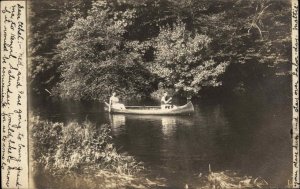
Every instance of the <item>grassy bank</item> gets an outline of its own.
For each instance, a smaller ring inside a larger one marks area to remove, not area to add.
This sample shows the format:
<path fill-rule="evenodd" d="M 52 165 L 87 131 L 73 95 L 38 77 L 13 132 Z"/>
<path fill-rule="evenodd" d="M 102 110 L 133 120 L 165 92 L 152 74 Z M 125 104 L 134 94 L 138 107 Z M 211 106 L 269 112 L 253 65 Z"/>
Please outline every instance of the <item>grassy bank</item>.
<path fill-rule="evenodd" d="M 81 124 L 75 122 L 71 122 L 67 124 L 50 122 L 41 119 L 37 116 L 31 116 L 30 123 L 32 147 L 31 155 L 33 167 L 33 174 L 35 184 L 37 188 L 52 187 L 58 188 L 62 186 L 65 188 L 65 183 L 71 187 L 83 187 L 82 184 L 89 188 L 110 188 L 117 188 L 131 186 L 141 187 L 142 188 L 163 185 L 159 182 L 154 182 L 147 179 L 143 176 L 143 164 L 135 160 L 135 158 L 123 153 L 118 153 L 112 142 L 111 129 L 108 124 L 104 124 L 99 127 L 87 121 Z"/>
<path fill-rule="evenodd" d="M 92 166 L 93 169 L 98 168 L 102 170 L 106 170 L 124 174 L 131 175 L 140 172 L 143 168 L 142 164 L 138 162 L 131 156 L 117 153 L 116 149 L 111 142 L 110 125 L 104 124 L 99 128 L 87 121 L 82 124 L 71 122 L 65 125 L 61 123 L 54 123 L 41 120 L 37 117 L 33 117 L 31 120 L 33 145 L 33 159 L 39 164 L 44 165 L 47 170 L 55 172 L 59 170 L 70 171 L 70 170 L 77 171 L 83 170 L 83 168 Z"/>

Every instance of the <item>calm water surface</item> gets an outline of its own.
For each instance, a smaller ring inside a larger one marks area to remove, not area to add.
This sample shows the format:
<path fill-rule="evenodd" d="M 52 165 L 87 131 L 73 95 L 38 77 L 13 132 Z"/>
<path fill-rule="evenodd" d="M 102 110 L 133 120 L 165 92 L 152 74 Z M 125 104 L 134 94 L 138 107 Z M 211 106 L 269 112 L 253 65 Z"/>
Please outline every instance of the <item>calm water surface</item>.
<path fill-rule="evenodd" d="M 291 109 L 287 106 L 281 104 L 273 105 L 265 103 L 240 99 L 234 99 L 226 101 L 202 100 L 193 101 L 195 108 L 195 114 L 188 116 L 113 115 L 104 112 L 103 104 L 92 102 L 54 101 L 35 101 L 32 110 L 40 116 L 49 120 L 63 122 L 76 121 L 81 122 L 87 119 L 99 125 L 103 123 L 111 123 L 115 144 L 118 150 L 133 155 L 138 160 L 143 162 L 152 175 L 166 178 L 170 186 L 177 187 L 182 187 L 184 183 L 193 183 L 201 172 L 207 174 L 209 163 L 213 171 L 233 170 L 245 175 L 256 177 L 260 176 L 273 186 L 280 187 L 287 186 L 287 181 L 291 175 L 291 168 L 292 153 L 290 136 L 291 122 Z M 127 105 L 152 105 L 156 102 L 144 101 L 146 102 L 128 102 Z"/>

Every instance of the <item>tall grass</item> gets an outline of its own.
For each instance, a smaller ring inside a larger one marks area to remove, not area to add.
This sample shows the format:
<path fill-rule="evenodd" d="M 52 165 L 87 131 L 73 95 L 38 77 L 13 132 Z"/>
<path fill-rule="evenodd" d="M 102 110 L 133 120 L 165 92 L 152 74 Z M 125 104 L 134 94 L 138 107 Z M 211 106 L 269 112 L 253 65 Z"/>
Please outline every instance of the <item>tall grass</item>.
<path fill-rule="evenodd" d="M 117 173 L 131 175 L 140 172 L 143 168 L 142 164 L 138 162 L 131 156 L 124 154 L 118 152 L 112 143 L 111 128 L 108 124 L 104 124 L 98 129 L 95 124 L 87 121 L 81 124 L 75 122 L 71 122 L 67 124 L 49 122 L 33 116 L 30 121 L 31 135 L 33 142 L 32 158 L 35 164 L 36 165 L 43 166 L 45 170 L 55 173 L 58 173 L 62 171 L 72 171 L 97 170 L 105 170 Z"/>

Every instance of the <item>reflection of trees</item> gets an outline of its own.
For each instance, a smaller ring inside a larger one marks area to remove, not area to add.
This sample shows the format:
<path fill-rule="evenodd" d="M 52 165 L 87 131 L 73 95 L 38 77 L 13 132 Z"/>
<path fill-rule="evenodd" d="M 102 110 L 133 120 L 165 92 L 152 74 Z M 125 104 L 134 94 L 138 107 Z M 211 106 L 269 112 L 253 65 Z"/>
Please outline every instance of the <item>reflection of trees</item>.
<path fill-rule="evenodd" d="M 185 116 L 175 116 L 173 117 L 162 117 L 162 132 L 164 135 L 164 140 L 162 140 L 161 147 L 160 155 L 161 161 L 161 167 L 165 170 L 170 173 L 175 173 L 180 176 L 184 181 L 188 176 L 186 175 L 193 175 L 196 169 L 198 171 L 201 164 L 202 159 L 204 158 L 203 149 L 205 149 L 205 145 L 202 141 L 204 137 L 199 137 L 205 134 L 201 132 L 201 127 L 195 126 L 195 117 Z M 182 180 L 175 180 L 172 182 L 178 183 L 182 182 Z M 174 122 L 174 124 L 171 123 Z"/>
<path fill-rule="evenodd" d="M 289 172 L 287 170 L 289 169 L 291 156 L 290 141 L 286 139 L 290 136 L 285 127 L 292 124 L 289 119 L 289 109 L 282 105 L 275 105 L 257 98 L 251 99 L 239 98 L 232 102 L 224 105 L 224 111 L 228 121 L 228 128 L 231 132 L 230 136 L 223 137 L 223 141 L 219 138 L 218 144 L 220 149 L 224 148 L 224 144 L 229 144 L 230 148 L 227 153 L 227 157 L 234 157 L 233 165 L 247 168 L 250 174 L 259 176 L 268 175 L 271 179 L 277 183 L 282 183 L 287 181 Z M 254 166 L 247 166 L 252 162 Z M 280 174 L 273 174 L 279 170 Z M 222 153 L 225 154 L 226 150 Z"/>

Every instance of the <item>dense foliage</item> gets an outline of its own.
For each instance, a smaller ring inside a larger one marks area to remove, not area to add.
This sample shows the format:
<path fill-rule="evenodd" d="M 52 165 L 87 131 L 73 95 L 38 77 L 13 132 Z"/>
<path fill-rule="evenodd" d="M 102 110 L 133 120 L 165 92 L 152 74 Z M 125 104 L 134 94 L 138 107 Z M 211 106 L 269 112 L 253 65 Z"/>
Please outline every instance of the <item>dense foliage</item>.
<path fill-rule="evenodd" d="M 104 1 L 93 2 L 93 6 L 88 15 L 85 19 L 82 18 L 75 21 L 74 25 L 70 29 L 65 39 L 61 41 L 58 47 L 60 52 L 59 56 L 63 62 L 60 68 L 62 76 L 62 80 L 59 85 L 58 91 L 65 96 L 70 96 L 76 99 L 84 98 L 93 99 L 100 99 L 110 94 L 112 90 L 118 90 L 124 94 L 128 95 L 143 94 L 150 90 L 151 84 L 151 77 L 149 72 L 142 65 L 141 54 L 138 53 L 134 42 L 129 42 L 125 40 L 123 36 L 126 31 L 126 26 L 131 24 L 134 14 L 134 10 L 130 10 L 121 11 Z"/>
<path fill-rule="evenodd" d="M 272 93 L 277 92 L 287 85 L 290 78 L 291 58 L 291 8 L 290 2 L 285 0 L 253 0 L 249 1 L 233 0 L 145 0 L 141 1 L 135 0 L 85 0 L 73 1 L 44 0 L 40 1 L 32 1 L 31 22 L 32 41 L 31 46 L 31 85 L 35 92 L 41 92 L 46 89 L 51 90 L 51 94 L 78 99 L 104 99 L 114 89 L 126 96 L 146 96 L 160 87 L 173 89 L 183 94 L 196 95 L 210 88 L 214 88 L 232 92 L 237 91 L 246 93 L 258 89 L 268 89 Z"/>
<path fill-rule="evenodd" d="M 106 170 L 122 174 L 133 174 L 139 172 L 143 167 L 131 156 L 118 153 L 113 145 L 111 140 L 112 138 L 110 126 L 105 124 L 98 128 L 94 124 L 87 122 L 80 124 L 73 122 L 67 124 L 50 122 L 42 120 L 38 117 L 31 117 L 30 124 L 33 146 L 32 158 L 33 158 L 35 166 L 43 166 L 45 170 L 55 173 L 64 172 L 72 170 L 83 170 L 83 167 L 90 167 L 93 169 L 97 168 L 101 170 Z"/>
<path fill-rule="evenodd" d="M 211 39 L 206 35 L 202 35 L 197 33 L 193 34 L 186 30 L 185 24 L 180 21 L 171 27 L 169 26 L 161 28 L 158 36 L 155 40 L 155 47 L 156 51 L 155 56 L 156 57 L 150 68 L 153 73 L 155 73 L 165 80 L 162 81 L 166 87 L 174 88 L 178 91 L 184 91 L 184 92 L 197 94 L 200 90 L 202 86 L 217 86 L 222 83 L 218 80 L 218 76 L 225 72 L 225 68 L 229 64 L 225 62 L 218 63 L 211 59 L 207 59 L 206 55 L 208 54 Z"/>
<path fill-rule="evenodd" d="M 91 5 L 90 1 L 81 0 L 71 1 L 65 1 L 41 0 L 35 1 L 28 1 L 29 8 L 29 19 L 32 24 L 29 25 L 30 32 L 29 43 L 30 67 L 29 76 L 32 92 L 39 94 L 41 93 L 45 93 L 45 89 L 49 90 L 58 83 L 60 74 L 58 70 L 61 60 L 56 58 L 57 53 L 57 45 L 65 36 L 68 30 L 73 24 L 74 21 L 79 18 L 86 15 L 87 12 Z"/>

